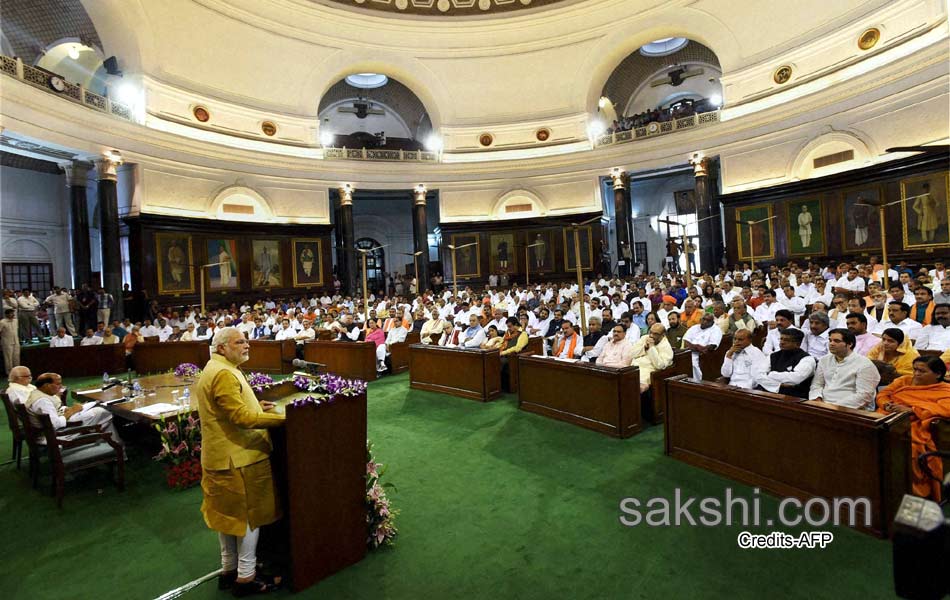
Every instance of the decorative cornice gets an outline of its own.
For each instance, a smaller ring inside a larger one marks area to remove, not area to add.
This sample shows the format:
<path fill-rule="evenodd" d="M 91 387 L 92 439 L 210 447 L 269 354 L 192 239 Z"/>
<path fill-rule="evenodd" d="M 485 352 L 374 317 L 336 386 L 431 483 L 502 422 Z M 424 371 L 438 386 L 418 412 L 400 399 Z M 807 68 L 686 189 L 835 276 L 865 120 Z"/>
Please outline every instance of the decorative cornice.
<path fill-rule="evenodd" d="M 73 161 L 73 162 L 59 164 L 64 172 L 67 187 L 82 187 L 86 186 L 88 172 L 93 165 L 80 161 Z"/>

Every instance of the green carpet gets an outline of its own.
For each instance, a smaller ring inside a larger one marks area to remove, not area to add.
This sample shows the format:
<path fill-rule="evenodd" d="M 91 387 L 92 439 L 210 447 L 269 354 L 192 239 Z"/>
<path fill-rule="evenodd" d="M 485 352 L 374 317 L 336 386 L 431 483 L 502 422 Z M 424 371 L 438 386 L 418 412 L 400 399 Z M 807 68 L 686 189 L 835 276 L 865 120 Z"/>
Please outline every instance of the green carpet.
<path fill-rule="evenodd" d="M 623 527 L 618 506 L 622 498 L 672 497 L 676 486 L 686 495 L 723 497 L 725 487 L 751 499 L 752 490 L 663 456 L 663 427 L 652 427 L 629 440 L 618 440 L 517 410 L 516 397 L 508 396 L 489 404 L 408 389 L 407 374 L 369 385 L 369 432 L 378 460 L 388 465 L 386 479 L 399 488 L 389 496 L 399 513 L 397 545 L 370 554 L 365 560 L 294 597 L 305 598 L 542 598 L 759 598 L 778 595 L 784 598 L 892 598 L 890 543 L 844 528 L 831 528 L 836 540 L 824 550 L 739 550 L 735 539 L 741 527 Z M 116 491 L 104 470 L 83 475 L 68 485 L 64 508 L 58 511 L 47 487 L 31 490 L 25 471 L 0 466 L 0 510 L 5 517 L 0 595 L 5 598 L 100 598 L 151 599 L 219 567 L 216 535 L 204 527 L 199 511 L 201 490 L 166 491 L 159 466 L 133 450 L 124 494 Z M 224 598 L 211 581 L 186 594 L 186 598 Z M 0 451 L 9 452 L 9 432 L 2 423 Z M 775 514 L 776 500 L 763 497 L 763 514 Z"/>

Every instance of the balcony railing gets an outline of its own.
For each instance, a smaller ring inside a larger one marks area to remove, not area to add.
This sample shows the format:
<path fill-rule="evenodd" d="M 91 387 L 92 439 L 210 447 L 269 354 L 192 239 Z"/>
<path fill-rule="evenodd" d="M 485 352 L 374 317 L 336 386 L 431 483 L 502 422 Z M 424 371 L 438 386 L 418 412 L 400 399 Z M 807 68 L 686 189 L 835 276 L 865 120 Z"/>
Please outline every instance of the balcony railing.
<path fill-rule="evenodd" d="M 378 161 L 429 162 L 439 162 L 438 153 L 418 150 L 413 151 L 384 149 L 369 149 L 365 148 L 357 149 L 343 147 L 341 148 L 325 148 L 323 156 L 327 159 L 336 159 Z"/>
<path fill-rule="evenodd" d="M 652 122 L 646 126 L 599 136 L 595 141 L 596 146 L 603 146 L 663 135 L 685 129 L 692 129 L 706 126 L 710 124 L 719 122 L 720 110 L 703 113 L 699 113 L 678 119 L 664 122 Z"/>
<path fill-rule="evenodd" d="M 131 121 L 133 117 L 131 108 L 125 104 L 87 90 L 83 86 L 68 82 L 61 78 L 63 85 L 62 91 L 55 89 L 52 83 L 52 78 L 57 76 L 46 71 L 23 63 L 21 59 L 0 55 L 0 72 L 18 79 L 52 94 L 57 95 L 65 99 L 122 119 Z"/>

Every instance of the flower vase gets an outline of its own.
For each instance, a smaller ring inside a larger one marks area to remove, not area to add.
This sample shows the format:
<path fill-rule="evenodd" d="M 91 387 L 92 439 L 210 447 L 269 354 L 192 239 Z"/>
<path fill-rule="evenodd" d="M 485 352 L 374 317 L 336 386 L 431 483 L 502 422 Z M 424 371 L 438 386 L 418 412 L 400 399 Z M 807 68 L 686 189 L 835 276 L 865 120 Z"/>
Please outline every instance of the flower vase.
<path fill-rule="evenodd" d="M 202 474 L 200 458 L 196 457 L 191 457 L 177 464 L 164 465 L 167 486 L 171 489 L 182 490 L 192 487 L 201 481 Z"/>

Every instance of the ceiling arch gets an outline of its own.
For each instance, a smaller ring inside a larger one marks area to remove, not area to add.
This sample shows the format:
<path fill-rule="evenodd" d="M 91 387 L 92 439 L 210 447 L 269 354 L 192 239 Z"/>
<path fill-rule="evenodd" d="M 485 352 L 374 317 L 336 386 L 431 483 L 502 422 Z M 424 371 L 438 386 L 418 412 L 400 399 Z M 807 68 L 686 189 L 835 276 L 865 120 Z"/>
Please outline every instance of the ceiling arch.
<path fill-rule="evenodd" d="M 671 54 L 663 56 L 646 56 L 637 51 L 630 54 L 616 67 L 603 87 L 602 95 L 607 97 L 620 109 L 626 107 L 635 94 L 655 76 L 663 73 L 675 65 L 686 64 L 701 64 L 710 65 L 720 70 L 719 60 L 713 51 L 698 42 L 690 40 L 683 48 Z M 701 76 L 707 77 L 708 73 Z M 715 76 L 719 76 L 718 71 Z"/>
<path fill-rule="evenodd" d="M 58 40 L 77 37 L 83 44 L 102 50 L 102 42 L 92 20 L 79 0 L 3 0 L 3 18 L 0 22 L 3 34 L 14 53 L 26 63 L 33 64 L 44 52 L 46 48 Z"/>
<path fill-rule="evenodd" d="M 381 104 L 389 108 L 399 116 L 416 139 L 423 140 L 428 133 L 432 131 L 432 123 L 425 105 L 413 91 L 397 80 L 390 78 L 387 84 L 381 87 L 372 89 L 361 89 L 351 85 L 342 79 L 330 87 L 320 100 L 318 114 L 323 115 L 327 109 L 346 100 L 355 99 L 361 96 L 372 102 Z"/>

